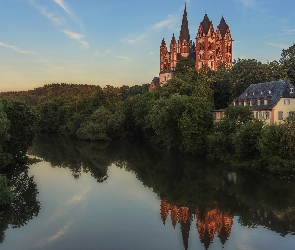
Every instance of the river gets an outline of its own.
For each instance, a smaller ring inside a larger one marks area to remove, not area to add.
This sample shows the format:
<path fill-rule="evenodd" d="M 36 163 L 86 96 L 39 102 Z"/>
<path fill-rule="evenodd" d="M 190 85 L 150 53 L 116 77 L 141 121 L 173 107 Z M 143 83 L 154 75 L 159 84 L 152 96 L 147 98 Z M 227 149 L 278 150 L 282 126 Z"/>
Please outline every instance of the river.
<path fill-rule="evenodd" d="M 0 213 L 0 250 L 25 250 L 42 249 L 46 250 L 83 249 L 104 249 L 108 250 L 119 249 L 162 249 L 277 249 L 295 249 L 295 183 L 260 172 L 230 169 L 197 158 L 157 149 L 130 142 L 121 142 L 108 144 L 77 141 L 55 136 L 40 135 L 28 153 L 30 157 L 40 160 L 27 169 L 14 173 L 14 190 L 17 195 L 10 210 Z"/>

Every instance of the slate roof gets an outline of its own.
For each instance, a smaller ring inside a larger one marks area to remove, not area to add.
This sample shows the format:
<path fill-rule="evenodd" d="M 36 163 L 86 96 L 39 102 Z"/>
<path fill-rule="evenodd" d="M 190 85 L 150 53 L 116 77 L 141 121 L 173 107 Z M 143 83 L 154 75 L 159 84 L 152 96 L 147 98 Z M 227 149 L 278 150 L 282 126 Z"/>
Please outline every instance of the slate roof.
<path fill-rule="evenodd" d="M 179 39 L 181 42 L 185 39 L 187 42 L 190 41 L 190 36 L 189 32 L 188 23 L 186 7 L 186 3 L 185 2 L 185 7 L 183 16 L 181 28 L 180 33 Z"/>
<path fill-rule="evenodd" d="M 174 32 L 171 40 L 171 44 L 176 44 L 176 40 L 174 34 Z"/>
<path fill-rule="evenodd" d="M 220 23 L 217 27 L 219 30 L 221 34 L 222 38 L 224 38 L 227 30 L 229 27 L 226 22 L 223 16 L 222 17 Z"/>
<path fill-rule="evenodd" d="M 207 35 L 209 30 L 210 26 L 212 23 L 209 19 L 206 13 L 203 20 L 201 23 L 202 26 L 204 31 L 205 35 Z"/>
<path fill-rule="evenodd" d="M 242 101 L 243 103 L 246 99 L 247 104 L 251 110 L 270 110 L 278 103 L 281 98 L 295 98 L 294 88 L 295 87 L 288 82 L 284 80 L 278 80 L 280 81 L 275 81 L 255 84 L 251 84 L 239 97 L 234 100 L 236 102 Z M 268 100 L 267 101 L 267 105 L 264 104 L 264 99 Z M 293 89 L 293 93 L 289 92 L 292 87 Z M 260 100 L 260 105 L 258 105 L 257 100 Z M 252 100 L 252 106 L 250 106 L 250 100 Z"/>

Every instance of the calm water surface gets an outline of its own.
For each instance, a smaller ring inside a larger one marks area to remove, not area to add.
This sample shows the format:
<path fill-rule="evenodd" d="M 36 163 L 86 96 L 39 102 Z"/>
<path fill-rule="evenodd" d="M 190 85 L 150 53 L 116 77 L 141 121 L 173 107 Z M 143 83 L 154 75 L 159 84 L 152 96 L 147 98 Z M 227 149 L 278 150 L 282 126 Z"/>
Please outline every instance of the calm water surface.
<path fill-rule="evenodd" d="M 35 249 L 180 249 L 295 249 L 295 184 L 270 176 L 248 171 L 235 171 L 208 163 L 200 159 L 187 157 L 173 153 L 157 151 L 136 144 L 126 143 L 119 143 L 111 145 L 73 141 L 58 137 L 40 136 L 28 154 L 43 160 L 33 165 L 26 171 L 20 171 L 14 174 L 13 183 L 17 197 L 9 211 L 4 211 L 0 216 L 0 249 L 18 250 Z"/>

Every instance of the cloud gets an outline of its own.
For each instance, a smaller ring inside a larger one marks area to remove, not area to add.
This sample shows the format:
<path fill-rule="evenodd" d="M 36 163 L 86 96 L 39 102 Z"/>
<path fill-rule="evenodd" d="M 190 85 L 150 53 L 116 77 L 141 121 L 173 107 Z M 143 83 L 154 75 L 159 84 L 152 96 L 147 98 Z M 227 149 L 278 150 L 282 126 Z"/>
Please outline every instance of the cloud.
<path fill-rule="evenodd" d="M 281 49 L 288 49 L 289 47 L 289 45 L 281 44 L 266 43 L 266 44 L 271 46 L 280 48 Z"/>
<path fill-rule="evenodd" d="M 72 14 L 68 7 L 66 5 L 63 0 L 54 0 L 54 2 L 60 6 L 66 13 L 71 14 Z"/>
<path fill-rule="evenodd" d="M 253 0 L 239 0 L 241 3 L 247 7 L 252 7 L 254 5 L 255 1 Z"/>
<path fill-rule="evenodd" d="M 75 33 L 68 30 L 61 30 L 64 34 L 69 35 L 67 36 L 74 40 L 79 40 L 84 37 L 82 36 L 84 35 L 78 34 L 80 33 Z"/>
<path fill-rule="evenodd" d="M 177 18 L 174 16 L 169 15 L 166 19 L 159 22 L 152 26 L 152 29 L 155 30 L 161 30 L 166 28 L 173 29 L 175 26 L 177 22 L 178 25 L 179 18 Z"/>
<path fill-rule="evenodd" d="M 59 30 L 65 34 L 70 38 L 79 42 L 82 46 L 84 48 L 88 49 L 89 47 L 89 46 L 88 42 L 87 42 L 81 39 L 85 36 L 84 35 L 77 33 L 71 32 L 73 31 L 65 30 Z"/>
<path fill-rule="evenodd" d="M 117 56 L 114 57 L 125 60 L 129 60 L 133 59 L 130 57 L 117 55 Z"/>
<path fill-rule="evenodd" d="M 167 18 L 149 27 L 141 34 L 134 38 L 125 38 L 121 40 L 121 42 L 131 44 L 135 44 L 141 41 L 147 37 L 152 34 L 156 31 L 160 31 L 164 29 L 169 29 L 171 30 L 175 29 L 177 24 L 179 24 L 179 21 L 180 19 L 178 15 L 176 16 L 169 15 Z"/>
<path fill-rule="evenodd" d="M 41 6 L 33 0 L 28 1 L 38 10 L 47 18 L 54 23 L 55 26 L 62 26 L 65 22 L 65 20 L 61 17 L 56 14 L 50 12 L 45 8 L 47 7 Z"/>
<path fill-rule="evenodd" d="M 35 52 L 27 51 L 28 50 L 23 50 L 16 46 L 10 45 L 8 45 L 2 42 L 0 42 L 0 46 L 10 49 L 18 53 L 23 54 L 35 54 Z"/>
<path fill-rule="evenodd" d="M 103 51 L 102 52 L 98 50 L 95 51 L 95 56 L 98 57 L 103 57 L 103 56 L 111 54 L 113 52 L 109 49 Z"/>
<path fill-rule="evenodd" d="M 283 31 L 286 35 L 290 35 L 294 33 L 295 31 L 295 29 L 284 29 Z"/>

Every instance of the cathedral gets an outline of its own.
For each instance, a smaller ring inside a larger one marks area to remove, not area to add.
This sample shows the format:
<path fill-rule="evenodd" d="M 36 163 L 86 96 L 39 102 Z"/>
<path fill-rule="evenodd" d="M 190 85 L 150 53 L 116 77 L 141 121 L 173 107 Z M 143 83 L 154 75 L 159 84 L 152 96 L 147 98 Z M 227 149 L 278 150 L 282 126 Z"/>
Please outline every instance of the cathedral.
<path fill-rule="evenodd" d="M 151 89 L 155 87 L 163 84 L 174 77 L 175 72 L 175 68 L 179 60 L 183 58 L 189 58 L 195 60 L 195 65 L 197 72 L 206 65 L 212 70 L 216 70 L 218 65 L 221 63 L 226 63 L 230 68 L 232 65 L 232 39 L 229 26 L 227 24 L 223 16 L 215 32 L 214 27 L 207 14 L 206 13 L 199 27 L 194 43 L 190 38 L 186 6 L 185 4 L 180 33 L 178 42 L 173 34 L 170 44 L 170 48 L 169 49 L 163 37 L 160 47 L 160 69 L 159 78 L 154 78 L 150 87 Z"/>

